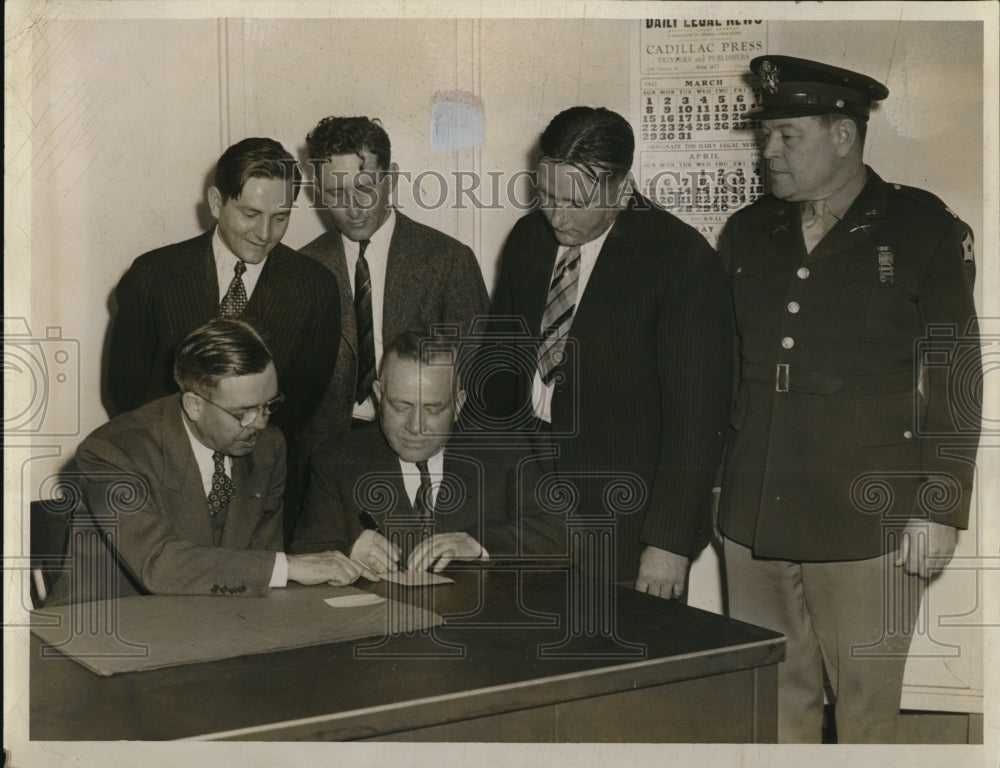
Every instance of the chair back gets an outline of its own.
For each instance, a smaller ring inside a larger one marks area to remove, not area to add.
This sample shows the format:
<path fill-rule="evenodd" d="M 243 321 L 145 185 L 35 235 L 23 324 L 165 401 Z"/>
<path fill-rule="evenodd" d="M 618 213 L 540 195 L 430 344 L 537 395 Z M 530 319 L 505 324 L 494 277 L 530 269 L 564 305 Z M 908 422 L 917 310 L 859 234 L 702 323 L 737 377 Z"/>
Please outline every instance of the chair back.
<path fill-rule="evenodd" d="M 72 505 L 63 500 L 49 500 L 31 501 L 30 506 L 31 600 L 34 608 L 39 608 L 43 605 L 51 590 L 52 586 L 64 568 L 66 557 L 70 524 L 76 505 Z"/>

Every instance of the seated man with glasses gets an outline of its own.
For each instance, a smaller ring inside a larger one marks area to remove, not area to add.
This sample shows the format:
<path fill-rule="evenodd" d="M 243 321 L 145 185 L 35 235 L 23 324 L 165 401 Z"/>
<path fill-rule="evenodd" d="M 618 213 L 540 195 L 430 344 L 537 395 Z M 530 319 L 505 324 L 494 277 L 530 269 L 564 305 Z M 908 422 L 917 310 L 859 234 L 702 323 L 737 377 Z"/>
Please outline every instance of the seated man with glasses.
<path fill-rule="evenodd" d="M 338 551 L 286 556 L 283 552 L 282 495 L 286 473 L 284 437 L 268 418 L 283 402 L 271 353 L 251 326 L 237 320 L 213 320 L 192 332 L 178 347 L 173 372 L 181 393 L 165 397 L 117 417 L 91 434 L 79 447 L 76 459 L 86 508 L 74 522 L 67 571 L 54 588 L 47 605 L 146 594 L 231 595 L 259 596 L 288 583 L 349 585 L 361 576 L 374 580 L 378 576 Z"/>

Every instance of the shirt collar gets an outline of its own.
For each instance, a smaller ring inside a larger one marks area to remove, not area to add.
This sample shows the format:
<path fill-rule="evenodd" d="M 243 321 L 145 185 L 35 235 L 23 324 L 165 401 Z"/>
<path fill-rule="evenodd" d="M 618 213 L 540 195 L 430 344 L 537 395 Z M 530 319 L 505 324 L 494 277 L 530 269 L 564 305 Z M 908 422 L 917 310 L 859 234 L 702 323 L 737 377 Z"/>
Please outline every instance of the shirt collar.
<path fill-rule="evenodd" d="M 395 227 L 396 219 L 394 208 L 390 207 L 388 211 L 389 213 L 385 221 L 372 235 L 369 239 L 369 245 L 365 252 L 366 258 L 370 261 L 372 255 L 388 254 L 389 247 Z M 359 243 L 341 235 L 346 253 L 356 258 L 359 251 Z"/>
<path fill-rule="evenodd" d="M 830 211 L 838 220 L 842 219 L 850 207 L 865 187 L 867 180 L 867 170 L 863 165 L 859 172 L 852 177 L 849 181 L 829 196 L 824 199 Z M 808 202 L 804 202 L 802 206 L 803 211 Z"/>
<path fill-rule="evenodd" d="M 179 415 L 186 431 L 201 477 L 203 485 L 210 487 L 214 471 L 213 449 L 203 444 L 194 434 L 183 411 L 183 406 L 179 404 Z M 227 473 L 232 475 L 232 457 L 226 455 L 225 464 Z"/>
<path fill-rule="evenodd" d="M 212 239 L 213 251 L 218 271 L 231 275 L 236 263 L 239 259 L 227 246 L 221 237 L 217 224 Z M 244 277 L 244 283 L 250 278 L 255 283 L 267 261 L 267 257 L 255 265 L 245 261 L 246 273 Z"/>
<path fill-rule="evenodd" d="M 441 477 L 443 474 L 443 466 L 445 451 L 443 446 L 439 451 L 427 459 L 428 470 L 432 477 Z M 408 462 L 400 458 L 399 461 L 402 469 L 406 472 L 417 472 L 417 467 L 416 462 Z"/>

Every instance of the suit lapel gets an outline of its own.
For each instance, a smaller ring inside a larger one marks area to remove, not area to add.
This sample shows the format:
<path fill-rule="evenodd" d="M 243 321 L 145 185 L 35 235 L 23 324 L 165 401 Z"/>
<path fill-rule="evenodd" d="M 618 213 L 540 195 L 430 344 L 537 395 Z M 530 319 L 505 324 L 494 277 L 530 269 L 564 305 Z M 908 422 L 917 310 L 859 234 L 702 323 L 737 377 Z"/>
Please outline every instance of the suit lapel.
<path fill-rule="evenodd" d="M 360 486 L 355 496 L 360 499 L 372 498 L 383 502 L 380 508 L 367 508 L 362 504 L 362 510 L 369 512 L 384 530 L 387 518 L 397 517 L 410 518 L 412 514 L 412 508 L 403 479 L 398 458 L 386 441 L 379 426 L 366 427 L 366 442 L 359 446 L 361 460 L 358 466 L 365 468 L 364 482 L 372 484 L 368 487 Z"/>
<path fill-rule="evenodd" d="M 260 520 L 265 499 L 266 487 L 258 488 L 255 474 L 256 464 L 252 453 L 246 456 L 232 458 L 232 475 L 234 487 L 234 495 L 228 509 L 220 543 L 221 547 L 237 549 L 249 549 L 252 535 Z"/>
<path fill-rule="evenodd" d="M 580 297 L 570 330 L 570 335 L 583 345 L 595 333 L 601 331 L 603 319 L 610 310 L 625 300 L 630 283 L 630 272 L 627 267 L 631 262 L 640 257 L 643 251 L 643 228 L 641 222 L 642 211 L 629 208 L 619 214 L 600 251 L 589 279 L 584 294 Z"/>
<path fill-rule="evenodd" d="M 293 294 L 289 291 L 288 280 L 294 276 L 294 271 L 290 269 L 288 261 L 283 259 L 278 246 L 268 256 L 246 308 L 245 315 L 250 318 L 259 317 L 273 317 L 275 313 L 271 311 L 272 306 Z"/>
<path fill-rule="evenodd" d="M 341 316 L 341 335 L 356 357 L 357 351 L 357 324 L 354 306 L 353 285 L 353 276 L 348 271 L 342 236 L 336 229 L 330 232 L 329 252 L 331 257 L 328 265 L 334 273 L 337 281 L 340 296 Z"/>
<path fill-rule="evenodd" d="M 538 336 L 541 332 L 541 324 L 548 297 L 548 293 L 559 245 L 547 223 L 541 223 L 544 231 L 539 233 L 537 237 L 531 239 L 532 251 L 520 260 L 519 267 L 521 274 L 518 278 L 514 300 L 515 314 L 523 317 L 530 333 Z"/>
<path fill-rule="evenodd" d="M 180 337 L 186 335 L 190 329 L 204 322 L 205 318 L 215 317 L 218 313 L 219 301 L 219 287 L 212 244 L 213 229 L 203 235 L 189 242 L 190 246 L 179 251 L 173 259 L 171 280 L 165 282 L 163 304 L 169 317 L 168 324 Z"/>
<path fill-rule="evenodd" d="M 446 519 L 450 521 L 447 525 L 448 531 L 465 530 L 477 525 L 485 513 L 484 486 L 485 481 L 482 475 L 481 464 L 474 459 L 457 453 L 446 445 L 443 469 L 443 483 L 449 484 L 453 493 L 449 498 L 454 499 L 448 506 L 449 513 Z M 439 504 L 435 503 L 435 514 Z M 440 490 L 437 498 L 441 498 Z M 477 540 L 482 541 L 477 535 Z M 438 519 L 439 524 L 443 521 Z"/>
<path fill-rule="evenodd" d="M 421 268 L 423 262 L 413 256 L 413 239 L 410 232 L 412 222 L 396 210 L 395 215 L 396 219 L 393 233 L 390 242 L 387 261 L 383 303 L 383 339 L 386 343 L 405 330 L 408 318 L 413 316 L 413 306 L 425 293 L 423 286 L 426 276 Z"/>
<path fill-rule="evenodd" d="M 164 507 L 168 512 L 174 528 L 180 538 L 188 539 L 200 545 L 210 545 L 214 542 L 205 492 L 186 428 L 183 423 L 179 394 L 166 401 L 162 413 L 161 427 L 164 474 L 162 481 L 163 485 Z"/>

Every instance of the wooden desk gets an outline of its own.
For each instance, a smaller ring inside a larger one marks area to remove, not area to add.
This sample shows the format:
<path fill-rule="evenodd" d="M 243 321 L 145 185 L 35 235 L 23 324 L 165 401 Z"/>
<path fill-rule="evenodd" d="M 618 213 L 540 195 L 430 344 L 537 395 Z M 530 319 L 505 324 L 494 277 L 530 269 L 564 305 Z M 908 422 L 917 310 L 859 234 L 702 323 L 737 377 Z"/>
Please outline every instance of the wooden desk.
<path fill-rule="evenodd" d="M 496 564 L 486 568 L 452 569 L 456 584 L 433 588 L 432 608 L 446 619 L 433 633 L 332 644 L 101 678 L 67 658 L 41 655 L 42 642 L 32 636 L 30 672 L 30 739 L 35 740 L 156 740 L 186 738 L 257 740 L 326 740 L 578 742 L 774 742 L 776 735 L 776 665 L 784 656 L 784 638 L 773 632 L 620 587 L 615 588 L 617 626 L 582 635 L 587 623 L 568 609 L 567 573 L 531 571 Z M 427 592 L 409 592 L 418 602 Z M 385 593 L 385 583 L 372 588 Z"/>

